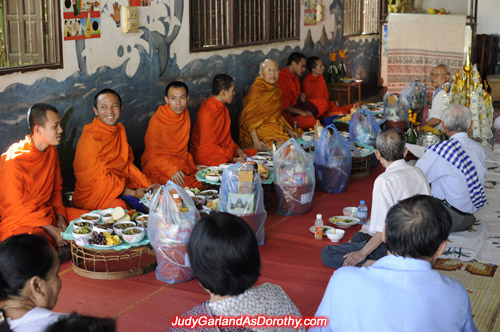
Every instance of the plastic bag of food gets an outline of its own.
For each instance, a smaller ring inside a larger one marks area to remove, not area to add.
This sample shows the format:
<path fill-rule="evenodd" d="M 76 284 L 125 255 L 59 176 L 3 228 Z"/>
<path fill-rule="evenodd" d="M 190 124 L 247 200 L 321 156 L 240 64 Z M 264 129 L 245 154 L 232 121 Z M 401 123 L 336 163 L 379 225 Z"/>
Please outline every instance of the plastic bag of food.
<path fill-rule="evenodd" d="M 365 108 L 363 108 L 354 113 L 349 123 L 349 136 L 351 141 L 353 142 L 366 144 L 375 147 L 376 138 L 381 131 L 380 127 L 377 123 L 371 111 Z"/>
<path fill-rule="evenodd" d="M 274 155 L 274 164 L 275 176 L 274 185 L 277 193 L 278 201 L 278 214 L 285 215 L 298 215 L 308 211 L 312 202 L 315 186 L 315 170 L 313 161 L 304 150 L 294 139 L 290 139 L 278 149 Z"/>
<path fill-rule="evenodd" d="M 347 186 L 351 172 L 352 162 L 349 142 L 340 134 L 334 125 L 326 126 L 322 131 L 319 138 L 316 142 L 315 155 L 316 177 L 319 189 L 326 192 L 335 193 L 339 193 L 345 190 Z"/>
<path fill-rule="evenodd" d="M 224 170 L 222 177 L 222 181 L 219 193 L 219 202 L 217 211 L 230 213 L 239 216 L 248 223 L 255 233 L 259 245 L 263 245 L 265 237 L 265 222 L 267 215 L 264 205 L 264 195 L 261 182 L 261 178 L 257 169 L 257 164 L 254 162 L 247 162 L 243 163 L 239 162 Z"/>
<path fill-rule="evenodd" d="M 169 283 L 176 283 L 191 280 L 194 276 L 190 267 L 187 251 L 187 247 L 193 227 L 200 217 L 199 213 L 190 197 L 186 191 L 169 180 L 166 185 L 159 188 L 157 192 L 154 196 L 150 205 L 150 211 L 148 225 L 148 234 L 150 242 L 155 252 L 157 261 L 156 274 L 157 279 Z"/>

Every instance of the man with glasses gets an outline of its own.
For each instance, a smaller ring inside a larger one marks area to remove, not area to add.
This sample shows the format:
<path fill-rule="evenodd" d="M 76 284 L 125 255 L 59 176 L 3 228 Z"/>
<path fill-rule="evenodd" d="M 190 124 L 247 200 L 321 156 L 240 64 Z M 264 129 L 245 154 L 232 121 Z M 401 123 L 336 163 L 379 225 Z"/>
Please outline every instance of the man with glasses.
<path fill-rule="evenodd" d="M 430 75 L 431 79 L 431 83 L 435 90 L 434 89 L 431 106 L 424 124 L 425 125 L 442 129 L 441 124 L 441 114 L 443 106 L 443 97 L 446 92 L 445 89 L 448 88 L 448 91 L 451 87 L 449 82 L 450 76 L 450 72 L 446 64 L 440 64 L 433 68 Z"/>
<path fill-rule="evenodd" d="M 95 117 L 92 123 L 85 126 L 77 146 L 74 163 L 74 168 L 76 180 L 75 189 L 73 200 L 76 206 L 90 210 L 103 209 L 114 207 L 128 208 L 123 199 L 130 197 L 140 200 L 151 187 L 155 189 L 160 186 L 156 184 L 151 186 L 151 182 L 133 163 L 134 159 L 132 150 L 128 143 L 125 127 L 118 122 L 123 110 L 121 98 L 117 92 L 111 89 L 103 89 L 94 97 L 94 109 Z"/>

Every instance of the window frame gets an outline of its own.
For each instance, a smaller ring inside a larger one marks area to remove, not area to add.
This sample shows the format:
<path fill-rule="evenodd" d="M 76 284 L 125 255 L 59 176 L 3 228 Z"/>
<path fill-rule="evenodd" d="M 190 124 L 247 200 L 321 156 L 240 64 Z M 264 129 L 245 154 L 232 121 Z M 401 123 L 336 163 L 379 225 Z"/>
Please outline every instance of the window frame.
<path fill-rule="evenodd" d="M 227 32 L 227 43 L 224 45 L 206 46 L 206 40 L 203 46 L 194 46 L 193 35 L 195 31 L 200 33 L 203 28 L 202 24 L 195 25 L 196 20 L 200 21 L 204 18 L 211 14 L 205 14 L 205 16 L 198 16 L 194 15 L 194 2 L 200 3 L 201 0 L 189 0 L 189 49 L 190 53 L 205 52 L 246 47 L 258 45 L 263 45 L 280 42 L 284 42 L 294 40 L 300 40 L 300 4 L 302 0 L 260 0 L 264 4 L 260 12 L 264 11 L 264 18 L 261 20 L 264 26 L 263 36 L 263 40 L 259 41 L 237 42 L 237 37 L 241 35 L 242 25 L 238 25 L 238 19 L 236 11 L 238 7 L 232 0 L 217 0 L 223 3 L 227 4 L 228 9 L 227 14 L 227 22 L 226 26 L 230 27 Z M 294 9 L 295 13 L 290 14 L 290 18 L 293 20 L 291 24 L 291 32 L 294 36 L 287 38 L 272 38 L 271 33 L 271 13 L 270 6 L 272 1 L 278 1 L 289 2 L 289 5 L 295 5 Z M 218 13 L 217 19 L 223 15 Z M 199 45 L 203 44 L 203 40 L 201 39 Z M 196 11 L 201 13 L 201 10 Z M 295 29 L 295 34 L 293 33 Z"/>
<path fill-rule="evenodd" d="M 343 37 L 351 37 L 371 35 L 378 35 L 380 31 L 380 27 L 381 7 L 384 1 L 380 0 L 344 0 L 343 17 L 344 17 L 343 26 Z M 376 8 L 374 9 L 375 13 L 372 24 L 376 31 L 364 32 L 364 28 L 365 30 L 366 16 L 374 12 L 372 11 L 366 13 L 365 8 L 369 4 L 375 2 Z M 358 21 L 353 23 L 346 19 L 347 15 L 346 14 L 346 6 L 348 9 L 352 3 L 359 7 L 357 11 L 354 15 Z M 346 33 L 346 24 L 350 23 L 356 28 L 356 31 Z"/>
<path fill-rule="evenodd" d="M 53 52 L 54 61 L 50 63 L 24 65 L 12 67 L 0 67 L 0 76 L 18 72 L 22 73 L 47 69 L 58 69 L 63 68 L 63 50 L 62 35 L 61 4 L 60 0 L 38 0 L 51 5 L 54 11 L 51 16 L 49 12 L 47 15 L 52 17 L 52 22 L 48 21 L 44 23 L 43 32 L 43 38 L 47 38 L 50 34 L 47 30 L 50 23 L 53 33 L 53 42 L 50 44 L 53 50 L 45 50 L 44 57 L 49 52 Z M 6 22 L 5 17 L 5 13 L 2 19 L 5 27 Z M 0 0 L 4 4 L 5 4 L 5 0 Z M 6 34 L 4 28 L 4 39 Z"/>

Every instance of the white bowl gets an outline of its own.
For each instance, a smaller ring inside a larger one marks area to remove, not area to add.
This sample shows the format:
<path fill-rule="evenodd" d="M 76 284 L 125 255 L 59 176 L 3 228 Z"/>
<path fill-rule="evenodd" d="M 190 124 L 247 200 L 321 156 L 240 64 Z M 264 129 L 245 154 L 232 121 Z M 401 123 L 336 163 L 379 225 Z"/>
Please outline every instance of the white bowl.
<path fill-rule="evenodd" d="M 114 209 L 110 208 L 108 209 L 107 209 L 99 211 L 99 215 L 101 216 L 101 220 L 105 223 L 109 222 L 112 218 L 111 213 Z"/>
<path fill-rule="evenodd" d="M 266 151 L 262 152 L 257 152 L 256 155 L 257 156 L 272 157 L 272 152 Z"/>
<path fill-rule="evenodd" d="M 142 227 L 147 228 L 149 216 L 148 214 L 142 214 L 135 219 L 136 223 L 139 227 Z"/>
<path fill-rule="evenodd" d="M 208 173 L 205 175 L 205 179 L 209 181 L 215 182 L 219 182 L 220 180 L 220 175 L 213 173 Z"/>
<path fill-rule="evenodd" d="M 113 233 L 113 224 L 109 223 L 107 224 L 94 224 L 93 229 L 93 231 L 100 233 L 106 232 Z M 107 227 L 103 226 L 106 225 Z"/>
<path fill-rule="evenodd" d="M 220 170 L 224 170 L 228 168 L 234 164 L 230 163 L 222 163 L 224 164 L 220 164 L 219 167 L 222 169 Z"/>
<path fill-rule="evenodd" d="M 337 229 L 333 228 L 326 231 L 327 238 L 328 237 L 331 241 L 332 242 L 337 242 L 341 240 L 345 234 L 345 231 L 341 229 Z"/>
<path fill-rule="evenodd" d="M 204 204 L 205 204 L 206 200 L 206 196 L 200 195 L 196 195 L 198 196 L 194 196 L 193 200 L 197 209 L 200 210 L 202 209 Z"/>
<path fill-rule="evenodd" d="M 93 230 L 93 228 L 88 228 L 88 233 L 75 233 L 75 231 L 83 231 L 85 227 L 81 227 L 81 228 L 73 230 L 72 234 L 75 240 L 75 243 L 80 246 L 85 246 L 89 245 L 89 242 L 88 242 L 92 236 Z"/>
<path fill-rule="evenodd" d="M 99 222 L 101 219 L 101 215 L 100 215 L 97 213 L 87 213 L 80 216 L 80 219 L 86 221 L 92 221 L 94 224 Z"/>
<path fill-rule="evenodd" d="M 314 138 L 314 132 L 310 131 L 309 131 L 302 133 L 302 139 L 307 142 L 312 141 Z"/>
<path fill-rule="evenodd" d="M 120 221 L 122 222 L 117 222 L 113 224 L 113 229 L 116 235 L 122 236 L 122 231 L 127 228 L 134 227 L 136 226 L 136 223 L 132 221 Z"/>
<path fill-rule="evenodd" d="M 218 198 L 218 191 L 213 189 L 209 189 L 211 190 L 205 190 L 200 192 L 200 195 L 206 197 L 206 200 L 210 199 L 214 199 Z"/>
<path fill-rule="evenodd" d="M 360 223 L 360 219 L 350 216 L 334 216 L 330 218 L 329 219 L 329 223 L 330 222 L 341 228 L 349 228 Z"/>
<path fill-rule="evenodd" d="M 356 217 L 357 213 L 357 207 L 345 207 L 344 206 L 343 211 L 344 216 L 349 216 Z"/>
<path fill-rule="evenodd" d="M 78 219 L 73 222 L 73 227 L 75 230 L 80 228 L 86 226 L 92 229 L 94 224 L 92 221 L 90 221 Z"/>
<path fill-rule="evenodd" d="M 145 236 L 145 229 L 142 227 L 131 227 L 123 230 L 121 235 L 126 242 L 130 244 L 135 244 L 143 240 Z M 126 232 L 131 231 L 135 230 L 140 232 L 133 234 L 126 234 Z"/>
<path fill-rule="evenodd" d="M 251 157 L 252 160 L 259 164 L 263 165 L 267 162 L 267 158 L 263 156 L 255 156 Z"/>

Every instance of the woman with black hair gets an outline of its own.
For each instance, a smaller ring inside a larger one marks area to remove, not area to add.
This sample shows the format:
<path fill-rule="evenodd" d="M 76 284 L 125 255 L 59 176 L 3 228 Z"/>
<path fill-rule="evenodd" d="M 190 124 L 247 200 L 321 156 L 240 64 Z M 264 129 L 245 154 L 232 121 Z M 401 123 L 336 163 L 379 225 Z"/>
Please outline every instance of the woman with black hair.
<path fill-rule="evenodd" d="M 189 310 L 182 316 L 222 316 L 226 317 L 257 316 L 277 317 L 288 316 L 301 317 L 300 312 L 280 286 L 265 283 L 258 286 L 254 286 L 260 274 L 260 258 L 257 240 L 254 233 L 248 224 L 242 218 L 226 213 L 211 213 L 197 222 L 193 230 L 188 248 L 189 258 L 192 270 L 201 285 L 210 295 L 209 300 Z M 230 329 L 220 329 L 225 331 L 246 330 L 258 331 L 266 329 L 234 327 Z M 178 327 L 169 327 L 170 332 L 186 330 Z M 279 330 L 294 330 L 291 328 L 279 328 Z M 197 331 L 203 330 L 198 327 Z"/>
<path fill-rule="evenodd" d="M 33 332 L 44 331 L 46 327 L 59 319 L 62 315 L 51 311 L 55 305 L 61 288 L 61 281 L 59 277 L 59 260 L 55 250 L 46 239 L 35 235 L 22 234 L 11 237 L 0 243 L 0 301 L 2 301 L 2 312 L 5 319 L 0 319 L 0 332 L 4 329 L 16 332 Z"/>

